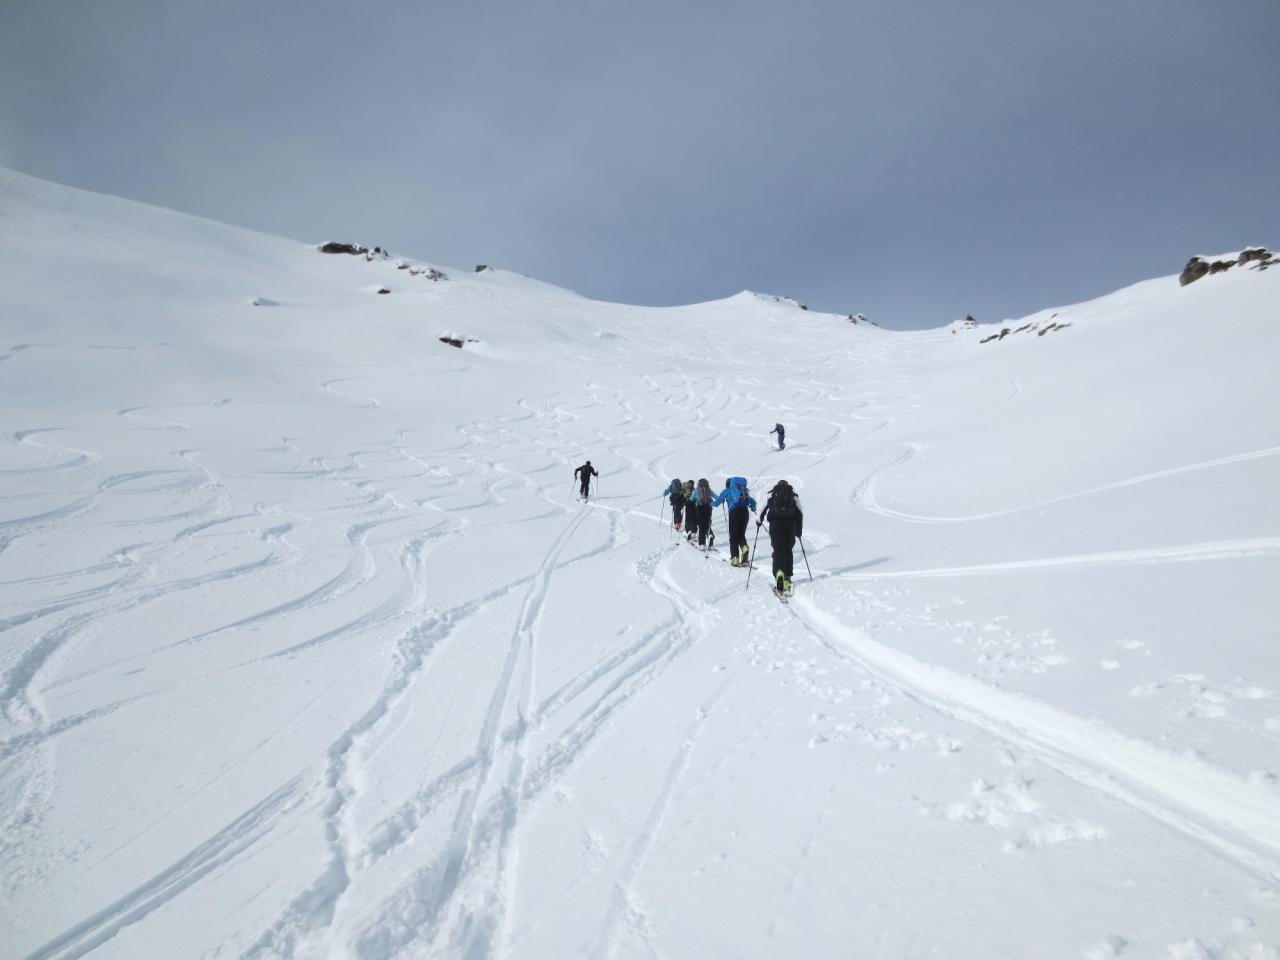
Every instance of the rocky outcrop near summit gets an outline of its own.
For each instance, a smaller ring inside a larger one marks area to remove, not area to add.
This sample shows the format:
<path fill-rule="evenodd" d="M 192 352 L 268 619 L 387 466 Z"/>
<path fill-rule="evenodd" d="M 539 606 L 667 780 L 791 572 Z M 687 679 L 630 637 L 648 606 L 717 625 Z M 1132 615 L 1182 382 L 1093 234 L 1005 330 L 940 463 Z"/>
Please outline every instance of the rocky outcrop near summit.
<path fill-rule="evenodd" d="M 1026 332 L 1034 332 L 1037 336 L 1042 337 L 1048 333 L 1072 327 L 1072 322 L 1058 322 L 1054 319 L 1059 315 L 1054 312 L 1047 323 L 1037 322 L 1025 323 L 1015 328 L 1009 327 L 1003 327 L 998 331 L 983 338 L 978 342 L 984 344 L 989 342 L 1002 340 L 1007 336 L 1019 334 Z"/>
<path fill-rule="evenodd" d="M 392 260 L 390 251 L 378 246 L 371 248 L 361 244 L 330 241 L 316 247 L 320 252 L 326 254 L 361 256 L 368 262 Z M 396 270 L 407 271 L 408 275 L 415 277 L 421 276 L 430 281 L 449 280 L 448 275 L 432 266 L 414 264 L 408 261 L 400 260 L 396 262 Z M 390 293 L 389 289 L 379 289 L 378 293 Z"/>
<path fill-rule="evenodd" d="M 320 252 L 328 254 L 341 254 L 357 256 L 364 256 L 366 260 L 385 259 L 390 255 L 378 245 L 371 249 L 359 244 L 330 241 L 319 246 Z"/>
<path fill-rule="evenodd" d="M 1179 277 L 1180 285 L 1186 286 L 1208 275 L 1224 272 L 1232 267 L 1253 264 L 1252 269 L 1262 270 L 1279 263 L 1280 259 L 1265 247 L 1247 247 L 1243 251 L 1215 256 L 1194 256 L 1188 262 Z"/>

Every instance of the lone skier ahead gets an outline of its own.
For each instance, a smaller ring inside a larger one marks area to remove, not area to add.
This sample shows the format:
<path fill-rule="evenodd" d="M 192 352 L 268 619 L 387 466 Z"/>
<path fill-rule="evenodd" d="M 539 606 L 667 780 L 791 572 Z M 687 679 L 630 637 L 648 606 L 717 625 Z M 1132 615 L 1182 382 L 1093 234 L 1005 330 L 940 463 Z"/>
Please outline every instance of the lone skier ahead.
<path fill-rule="evenodd" d="M 767 518 L 769 522 L 770 537 L 773 553 L 773 571 L 776 591 L 781 596 L 791 595 L 792 589 L 793 555 L 795 540 L 803 534 L 803 514 L 793 489 L 787 481 L 781 479 L 771 490 L 768 500 L 757 521 L 757 529 Z"/>
<path fill-rule="evenodd" d="M 589 494 L 590 478 L 599 475 L 597 471 L 593 468 L 589 458 L 583 465 L 575 469 L 574 476 L 576 478 L 580 476 L 580 495 L 583 500 L 587 499 Z"/>
<path fill-rule="evenodd" d="M 785 449 L 785 430 L 784 426 L 777 422 L 774 429 L 769 432 L 772 434 L 777 433 L 778 450 L 782 450 Z"/>

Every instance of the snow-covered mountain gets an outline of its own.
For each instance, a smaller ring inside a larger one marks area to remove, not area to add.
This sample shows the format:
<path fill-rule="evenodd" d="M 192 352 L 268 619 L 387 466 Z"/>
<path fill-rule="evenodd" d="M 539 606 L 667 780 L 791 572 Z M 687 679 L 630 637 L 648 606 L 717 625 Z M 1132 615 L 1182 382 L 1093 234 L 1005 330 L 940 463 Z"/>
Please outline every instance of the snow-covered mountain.
<path fill-rule="evenodd" d="M 337 253 L 0 171 L 0 707 L 0 957 L 626 957 L 1275 958 L 1280 937 L 1280 376 L 1280 271 L 1243 265 L 1182 287 L 1174 275 L 1012 322 L 897 334 L 756 293 L 670 310 L 604 304 L 510 273 Z M 726 563 L 724 517 L 705 556 L 673 531 L 661 492 L 672 477 L 723 479 L 744 474 L 759 499 L 782 477 L 798 489 L 806 517 L 795 599 L 785 606 L 769 591 L 767 534 L 750 577 Z M 592 502 L 576 501 L 572 470 L 589 457 L 601 474 Z M 772 445 L 774 422 L 787 426 L 787 449 Z"/>

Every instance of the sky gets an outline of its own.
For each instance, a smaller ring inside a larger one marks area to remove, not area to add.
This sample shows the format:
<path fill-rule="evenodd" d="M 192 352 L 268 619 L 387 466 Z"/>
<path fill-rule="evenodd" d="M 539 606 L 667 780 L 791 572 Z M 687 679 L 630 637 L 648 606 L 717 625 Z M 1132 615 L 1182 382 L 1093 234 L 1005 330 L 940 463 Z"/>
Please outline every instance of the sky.
<path fill-rule="evenodd" d="M 1191 255 L 1280 243 L 1280 4 L 1273 0 L 1084 0 L 1071 4 L 1005 0 L 792 0 L 788 2 L 422 2 L 65 0 L 43 3 L 0 2 L 0 166 L 312 243 L 333 239 L 383 245 L 397 254 L 466 269 L 481 262 L 537 277 L 599 299 L 650 305 L 697 303 L 748 289 L 798 298 L 813 309 L 864 314 L 890 328 L 933 328 L 970 313 L 984 323 L 1083 300 L 1149 277 L 1177 273 Z"/>

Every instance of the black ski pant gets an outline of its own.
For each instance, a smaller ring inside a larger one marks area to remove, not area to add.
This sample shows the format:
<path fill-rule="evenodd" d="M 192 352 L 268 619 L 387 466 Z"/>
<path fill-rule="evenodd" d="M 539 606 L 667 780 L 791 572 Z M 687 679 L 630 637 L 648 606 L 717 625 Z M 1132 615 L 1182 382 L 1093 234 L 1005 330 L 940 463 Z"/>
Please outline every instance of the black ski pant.
<path fill-rule="evenodd" d="M 796 526 L 793 519 L 771 519 L 769 523 L 769 534 L 772 547 L 772 562 L 774 578 L 781 571 L 787 580 L 792 580 L 793 570 L 794 548 L 796 537 Z"/>
<path fill-rule="evenodd" d="M 741 506 L 728 511 L 728 521 L 731 556 L 741 555 L 742 548 L 747 546 L 746 531 L 749 517 L 748 506 Z"/>
<path fill-rule="evenodd" d="M 678 527 L 682 524 L 684 501 L 672 496 L 671 501 L 673 520 L 673 525 Z"/>
<path fill-rule="evenodd" d="M 690 512 L 696 514 L 698 542 L 700 546 L 705 545 L 710 531 L 712 516 L 712 509 L 709 502 L 689 506 Z"/>
<path fill-rule="evenodd" d="M 580 496 L 585 500 L 589 495 L 589 479 L 583 478 L 580 488 Z"/>

